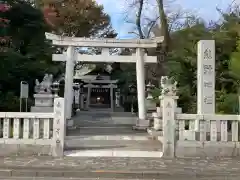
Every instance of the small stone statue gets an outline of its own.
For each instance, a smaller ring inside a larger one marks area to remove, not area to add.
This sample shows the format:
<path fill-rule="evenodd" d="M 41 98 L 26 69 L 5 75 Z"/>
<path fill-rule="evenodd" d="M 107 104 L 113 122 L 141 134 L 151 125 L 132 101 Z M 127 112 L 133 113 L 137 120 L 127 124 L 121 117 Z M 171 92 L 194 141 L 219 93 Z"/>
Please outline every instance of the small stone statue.
<path fill-rule="evenodd" d="M 161 85 L 162 91 L 162 95 L 172 96 L 176 96 L 177 90 L 177 82 L 167 76 L 162 76 L 161 79 Z"/>
<path fill-rule="evenodd" d="M 51 93 L 51 86 L 53 82 L 53 75 L 51 74 L 45 74 L 45 75 L 41 83 L 40 84 L 38 79 L 35 80 L 35 92 L 38 93 Z"/>

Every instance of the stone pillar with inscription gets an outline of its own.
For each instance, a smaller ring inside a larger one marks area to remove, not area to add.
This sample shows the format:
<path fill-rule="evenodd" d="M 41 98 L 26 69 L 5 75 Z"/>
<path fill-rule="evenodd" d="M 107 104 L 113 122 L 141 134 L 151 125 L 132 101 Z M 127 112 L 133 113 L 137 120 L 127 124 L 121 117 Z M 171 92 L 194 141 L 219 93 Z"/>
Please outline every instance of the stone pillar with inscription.
<path fill-rule="evenodd" d="M 198 42 L 198 57 L 197 62 L 198 60 L 197 69 L 197 113 L 200 114 L 215 114 L 215 41 L 213 40 L 202 40 Z M 210 133 L 210 122 L 206 122 L 206 131 Z M 196 130 L 199 130 L 199 123 L 196 119 Z M 217 124 L 218 133 L 220 130 L 220 124 Z"/>
<path fill-rule="evenodd" d="M 65 108 L 64 98 L 55 98 L 54 103 L 54 110 L 53 135 L 52 153 L 53 156 L 58 157 L 62 157 L 64 154 L 64 142 L 65 134 L 66 118 L 65 113 L 66 111 L 64 110 Z"/>
<path fill-rule="evenodd" d="M 175 137 L 176 139 L 175 131 L 176 127 L 175 120 L 175 109 L 176 101 L 178 98 L 178 96 L 176 96 L 176 82 L 172 82 L 172 80 L 167 77 L 163 76 L 161 80 L 162 82 L 162 96 L 160 97 L 162 100 L 162 106 L 163 110 L 162 114 L 163 122 L 163 156 L 172 158 L 175 157 Z"/>

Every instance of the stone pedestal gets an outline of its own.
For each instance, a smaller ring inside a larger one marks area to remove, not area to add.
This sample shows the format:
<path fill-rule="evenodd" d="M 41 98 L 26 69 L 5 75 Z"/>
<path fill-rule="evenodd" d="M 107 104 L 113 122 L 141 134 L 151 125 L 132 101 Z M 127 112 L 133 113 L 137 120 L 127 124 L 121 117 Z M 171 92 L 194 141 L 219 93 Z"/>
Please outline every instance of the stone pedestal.
<path fill-rule="evenodd" d="M 133 126 L 133 129 L 136 130 L 147 130 L 149 128 L 150 122 L 150 121 L 146 119 L 142 120 L 143 119 L 137 119 L 136 126 Z"/>
<path fill-rule="evenodd" d="M 148 129 L 150 125 L 150 121 L 149 117 L 144 118 L 146 119 L 138 119 L 136 123 L 136 126 L 133 127 L 133 129 L 138 130 L 143 130 Z M 146 107 L 147 113 L 151 112 L 156 111 L 156 104 L 151 100 L 153 99 L 147 99 L 145 100 L 146 104 Z"/>
<path fill-rule="evenodd" d="M 45 93 L 40 93 L 38 94 L 34 94 L 35 103 L 34 104 L 36 105 L 31 107 L 31 112 L 41 112 L 43 113 L 48 112 L 53 112 L 54 108 L 53 110 L 53 101 L 55 96 L 53 94 Z M 43 128 L 44 130 L 43 124 L 40 123 L 40 133 L 43 133 Z M 30 131 L 33 131 L 33 128 L 30 128 Z M 32 127 L 33 123 L 31 120 L 31 125 Z"/>
<path fill-rule="evenodd" d="M 156 103 L 152 101 L 154 100 L 150 99 L 146 99 L 146 107 L 147 111 L 156 111 Z"/>
<path fill-rule="evenodd" d="M 42 93 L 44 94 L 36 94 L 34 95 L 35 101 L 35 106 L 32 106 L 31 108 L 31 112 L 53 112 L 53 105 L 54 95 L 52 94 L 46 94 Z"/>
<path fill-rule="evenodd" d="M 157 131 L 162 130 L 162 119 L 158 116 L 157 112 L 153 113 L 152 114 L 154 121 L 153 129 Z"/>

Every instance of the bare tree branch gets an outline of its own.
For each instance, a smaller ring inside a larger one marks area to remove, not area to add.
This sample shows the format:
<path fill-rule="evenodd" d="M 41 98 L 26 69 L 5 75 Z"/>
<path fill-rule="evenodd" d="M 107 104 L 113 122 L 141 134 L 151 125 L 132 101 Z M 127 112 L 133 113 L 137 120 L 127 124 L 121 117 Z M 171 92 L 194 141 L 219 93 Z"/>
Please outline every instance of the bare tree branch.
<path fill-rule="evenodd" d="M 144 39 L 144 36 L 142 31 L 141 22 L 142 13 L 143 7 L 143 0 L 139 0 L 139 8 L 137 14 L 136 20 L 136 24 L 140 39 Z"/>

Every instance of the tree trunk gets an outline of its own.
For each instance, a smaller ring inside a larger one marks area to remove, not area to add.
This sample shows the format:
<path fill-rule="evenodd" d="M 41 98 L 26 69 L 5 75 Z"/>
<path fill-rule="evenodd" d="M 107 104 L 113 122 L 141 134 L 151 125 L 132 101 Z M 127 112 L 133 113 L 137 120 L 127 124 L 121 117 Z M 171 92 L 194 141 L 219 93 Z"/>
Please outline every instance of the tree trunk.
<path fill-rule="evenodd" d="M 164 9 L 163 0 L 156 0 L 157 2 L 159 12 L 160 20 L 160 35 L 164 37 L 164 40 L 160 47 L 157 48 L 157 58 L 158 60 L 156 68 L 156 77 L 160 84 L 160 80 L 161 76 L 167 75 L 166 74 L 166 67 L 165 69 L 166 64 L 166 60 L 168 53 L 169 49 L 170 39 L 169 31 L 167 17 Z"/>
<path fill-rule="evenodd" d="M 164 36 L 164 41 L 162 45 L 162 49 L 166 52 L 168 52 L 170 40 L 170 38 L 168 24 L 167 17 L 164 9 L 163 0 L 156 0 L 158 5 L 160 20 L 160 24 L 161 28 L 160 29 L 161 33 L 160 31 L 161 36 Z"/>
<path fill-rule="evenodd" d="M 163 0 L 156 0 L 158 8 L 160 19 L 160 36 L 164 36 L 164 40 L 160 47 L 159 46 L 156 50 L 157 60 L 158 61 L 157 64 L 152 72 L 153 72 L 152 75 L 154 77 L 153 79 L 157 82 L 154 84 L 159 84 L 161 76 L 167 75 L 166 74 L 166 68 L 165 70 L 166 62 L 166 58 L 168 53 L 170 41 L 170 37 L 168 25 L 167 17 L 164 9 Z M 143 33 L 142 30 L 141 23 L 141 19 L 143 7 L 144 0 L 139 0 L 139 8 L 137 14 L 136 20 L 136 24 L 138 32 L 140 39 L 144 39 L 145 38 Z M 150 66 L 146 65 L 145 66 L 146 71 L 150 71 L 149 70 Z M 146 79 L 148 79 L 148 73 L 146 72 Z"/>
<path fill-rule="evenodd" d="M 142 31 L 141 21 L 143 6 L 144 0 L 139 0 L 139 8 L 137 14 L 136 20 L 136 24 L 140 40 L 141 39 L 145 39 L 145 37 Z M 145 64 L 145 78 L 146 80 L 150 79 L 148 77 L 148 69 L 149 69 L 147 64 Z M 147 53 L 147 50 L 145 50 L 145 53 Z"/>
<path fill-rule="evenodd" d="M 144 0 L 139 0 L 139 8 L 137 14 L 136 20 L 136 24 L 138 32 L 140 39 L 144 39 L 144 37 L 141 26 L 141 19 L 143 7 L 143 4 Z"/>

